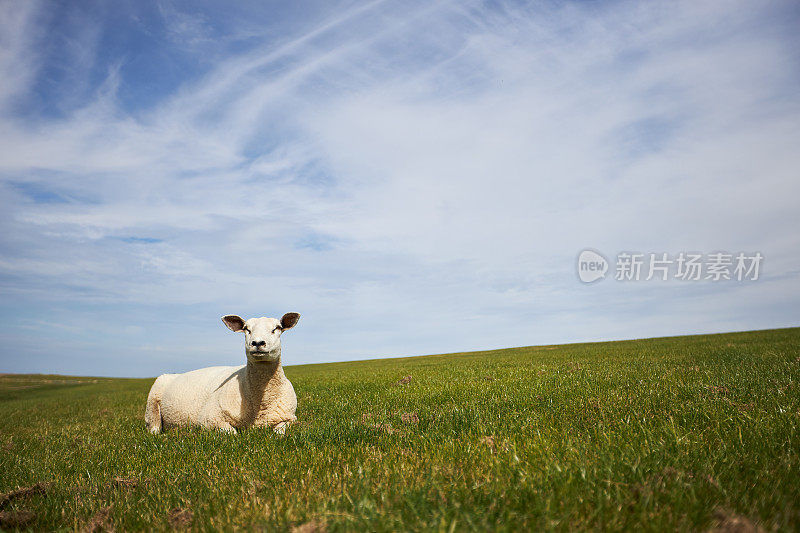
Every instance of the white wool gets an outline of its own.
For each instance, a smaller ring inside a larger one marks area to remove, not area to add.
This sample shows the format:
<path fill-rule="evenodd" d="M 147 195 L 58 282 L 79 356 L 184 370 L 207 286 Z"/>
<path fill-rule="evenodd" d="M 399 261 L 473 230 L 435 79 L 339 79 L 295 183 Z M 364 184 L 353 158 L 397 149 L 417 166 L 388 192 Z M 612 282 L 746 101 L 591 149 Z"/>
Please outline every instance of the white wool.
<path fill-rule="evenodd" d="M 247 365 L 234 367 L 210 367 L 179 374 L 163 374 L 156 379 L 148 396 L 145 419 L 148 429 L 155 434 L 178 425 L 195 425 L 231 432 L 253 426 L 267 426 L 282 434 L 294 420 L 297 402 L 292 384 L 286 377 L 281 366 L 281 333 L 295 325 L 300 317 L 298 313 L 287 313 L 281 320 L 263 317 L 245 321 L 235 315 L 226 315 L 222 320 L 232 331 L 244 331 Z"/>

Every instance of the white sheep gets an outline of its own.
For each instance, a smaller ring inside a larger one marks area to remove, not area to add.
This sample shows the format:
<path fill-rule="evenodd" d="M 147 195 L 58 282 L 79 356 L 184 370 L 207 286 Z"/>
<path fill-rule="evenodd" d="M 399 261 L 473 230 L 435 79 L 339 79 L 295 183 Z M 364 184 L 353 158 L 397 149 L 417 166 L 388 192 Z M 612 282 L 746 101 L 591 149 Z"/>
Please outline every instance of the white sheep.
<path fill-rule="evenodd" d="M 297 399 L 291 382 L 287 379 L 281 366 L 281 333 L 296 325 L 300 317 L 299 313 L 286 313 L 280 320 L 264 317 L 245 320 L 236 315 L 223 316 L 222 320 L 228 328 L 235 332 L 244 331 L 247 365 L 235 367 L 210 367 L 179 374 L 163 374 L 156 379 L 149 393 L 145 413 L 145 421 L 150 432 L 156 434 L 171 427 L 182 425 L 197 425 L 233 433 L 252 426 L 270 426 L 276 433 L 283 434 L 295 419 Z"/>

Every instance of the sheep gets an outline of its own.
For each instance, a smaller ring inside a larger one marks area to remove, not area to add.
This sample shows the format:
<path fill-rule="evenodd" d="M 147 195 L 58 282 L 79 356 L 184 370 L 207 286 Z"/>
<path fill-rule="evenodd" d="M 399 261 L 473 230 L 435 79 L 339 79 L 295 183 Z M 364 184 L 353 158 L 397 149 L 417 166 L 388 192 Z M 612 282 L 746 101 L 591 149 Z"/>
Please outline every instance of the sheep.
<path fill-rule="evenodd" d="M 296 325 L 300 317 L 299 313 L 286 313 L 280 320 L 264 317 L 245 320 L 236 315 L 222 316 L 223 323 L 233 332 L 244 332 L 247 365 L 235 367 L 222 366 L 205 368 L 180 374 L 163 374 L 156 379 L 149 393 L 144 418 L 150 433 L 157 434 L 172 427 L 183 425 L 196 425 L 232 433 L 253 426 L 268 426 L 281 436 L 296 419 L 295 413 L 297 404 L 296 394 L 291 383 L 286 377 L 281 366 L 281 333 Z"/>

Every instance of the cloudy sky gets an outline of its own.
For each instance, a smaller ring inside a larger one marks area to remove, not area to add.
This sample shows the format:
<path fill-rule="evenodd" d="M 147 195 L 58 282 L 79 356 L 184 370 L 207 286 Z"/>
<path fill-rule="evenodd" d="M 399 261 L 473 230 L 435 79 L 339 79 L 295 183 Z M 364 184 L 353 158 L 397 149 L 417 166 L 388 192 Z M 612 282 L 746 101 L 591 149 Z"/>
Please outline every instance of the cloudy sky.
<path fill-rule="evenodd" d="M 292 364 L 474 350 L 500 347 L 793 326 L 800 325 L 800 10 L 796 2 L 476 2 L 460 0 L 435 2 L 45 2 L 22 0 L 0 4 L 0 372 L 42 372 L 141 377 L 244 361 L 242 339 L 222 326 L 220 315 L 275 316 L 297 310 L 302 321 L 284 337 L 284 364 Z M 760 252 L 764 257 L 758 281 L 615 281 L 613 259 L 622 252 Z M 606 279 L 583 285 L 576 275 L 576 257 L 585 247 L 600 251 L 613 263 Z"/>

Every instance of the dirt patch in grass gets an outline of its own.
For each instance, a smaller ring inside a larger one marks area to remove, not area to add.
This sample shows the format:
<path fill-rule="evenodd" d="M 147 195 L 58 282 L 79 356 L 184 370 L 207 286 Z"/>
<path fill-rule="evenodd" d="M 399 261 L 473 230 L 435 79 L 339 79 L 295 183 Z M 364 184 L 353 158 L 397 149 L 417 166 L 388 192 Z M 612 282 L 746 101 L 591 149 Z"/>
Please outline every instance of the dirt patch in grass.
<path fill-rule="evenodd" d="M 0 527 L 5 528 L 21 528 L 26 526 L 35 520 L 36 516 L 33 512 L 22 510 L 18 511 L 0 511 Z"/>
<path fill-rule="evenodd" d="M 493 435 L 482 436 L 478 441 L 480 445 L 485 446 L 489 449 L 490 453 L 494 454 L 501 452 L 508 452 L 511 450 L 511 446 L 509 442 L 500 437 Z"/>
<path fill-rule="evenodd" d="M 16 499 L 29 497 L 38 494 L 44 495 L 49 487 L 48 483 L 39 482 L 31 486 L 19 488 L 9 492 L 0 495 L 0 509 L 1 509 L 10 502 Z"/>
<path fill-rule="evenodd" d="M 707 392 L 711 395 L 717 395 L 724 396 L 729 393 L 729 389 L 723 386 L 717 385 L 709 385 L 705 387 Z"/>
<path fill-rule="evenodd" d="M 112 509 L 110 505 L 106 507 L 102 508 L 80 529 L 82 533 L 114 532 L 114 529 L 110 520 L 111 511 Z"/>
<path fill-rule="evenodd" d="M 115 477 L 113 480 L 105 484 L 105 489 L 120 488 L 128 490 L 132 490 L 138 487 L 139 481 L 135 479 L 125 478 L 119 477 Z"/>
<path fill-rule="evenodd" d="M 190 510 L 177 507 L 168 512 L 168 524 L 174 529 L 184 529 L 190 527 L 193 521 L 194 517 L 193 513 Z"/>
<path fill-rule="evenodd" d="M 723 400 L 730 405 L 738 409 L 743 412 L 750 412 L 755 408 L 755 404 L 751 402 L 747 403 L 739 403 L 734 401 L 727 397 L 723 397 L 722 400 Z"/>
<path fill-rule="evenodd" d="M 363 413 L 360 418 L 360 422 L 365 425 L 368 429 L 376 431 L 379 433 L 389 435 L 396 434 L 403 434 L 406 432 L 401 429 L 395 428 L 388 422 L 372 422 L 374 418 L 373 413 Z M 401 420 L 405 423 L 413 423 L 410 418 L 406 417 L 406 415 L 412 415 L 416 416 L 416 413 L 405 413 L 401 416 Z"/>
<path fill-rule="evenodd" d="M 419 424 L 419 419 L 417 412 L 409 412 L 401 414 L 401 421 L 406 424 Z"/>
<path fill-rule="evenodd" d="M 717 508 L 713 514 L 714 518 L 717 522 L 716 526 L 709 531 L 714 533 L 764 533 L 764 529 L 747 518 L 743 516 L 737 515 L 727 509 Z"/>
<path fill-rule="evenodd" d="M 370 428 L 389 435 L 393 434 L 397 431 L 391 425 L 387 423 L 377 423 L 369 426 Z"/>
<path fill-rule="evenodd" d="M 412 380 L 412 375 L 407 375 L 395 383 L 396 386 L 401 386 L 408 385 Z"/>
<path fill-rule="evenodd" d="M 291 529 L 291 533 L 324 533 L 327 529 L 326 525 L 323 523 L 315 521 L 311 521 L 300 525 L 295 526 Z"/>

